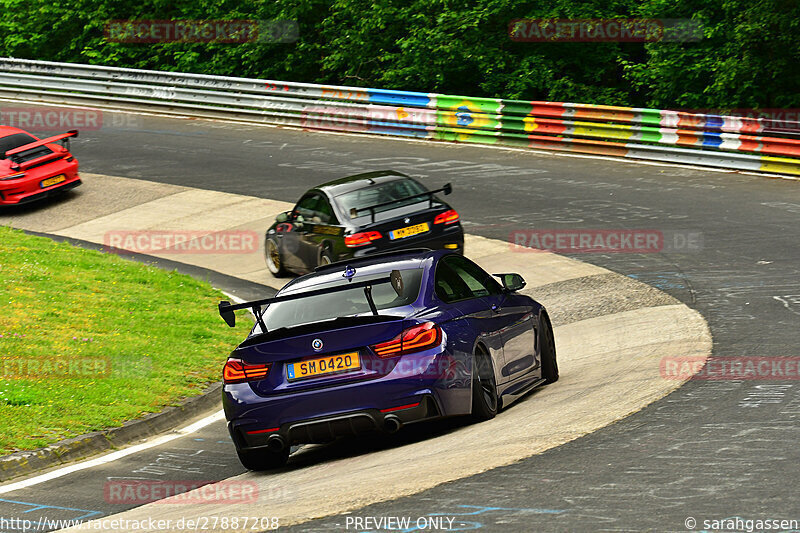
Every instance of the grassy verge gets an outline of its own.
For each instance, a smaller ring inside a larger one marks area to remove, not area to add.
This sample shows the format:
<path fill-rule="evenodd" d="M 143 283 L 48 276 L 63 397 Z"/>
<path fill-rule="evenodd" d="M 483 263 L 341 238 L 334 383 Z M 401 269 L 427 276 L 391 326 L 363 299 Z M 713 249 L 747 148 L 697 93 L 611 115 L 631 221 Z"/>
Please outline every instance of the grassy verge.
<path fill-rule="evenodd" d="M 0 435 L 0 455 L 40 447 L 68 437 L 115 426 L 146 413 L 155 412 L 186 397 L 198 394 L 205 384 L 220 379 L 221 368 L 228 353 L 245 336 L 250 320 L 242 319 L 235 329 L 228 328 L 218 315 L 216 305 L 223 295 L 206 283 L 178 273 L 164 271 L 118 257 L 36 237 L 0 225 Z"/>

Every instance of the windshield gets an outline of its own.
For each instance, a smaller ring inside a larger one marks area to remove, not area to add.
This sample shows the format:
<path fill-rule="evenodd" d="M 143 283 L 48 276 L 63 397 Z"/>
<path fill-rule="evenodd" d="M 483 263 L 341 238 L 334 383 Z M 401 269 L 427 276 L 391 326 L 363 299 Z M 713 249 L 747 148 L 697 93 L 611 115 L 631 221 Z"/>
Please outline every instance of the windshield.
<path fill-rule="evenodd" d="M 372 313 L 362 287 L 301 299 L 275 303 L 266 308 L 263 318 L 269 331 L 348 316 Z M 423 268 L 400 270 L 403 281 L 402 295 L 398 296 L 391 284 L 387 283 L 374 286 L 372 290 L 373 299 L 378 311 L 401 307 L 412 304 L 419 296 Z M 349 284 L 345 278 L 334 281 L 309 287 L 299 292 Z M 386 278 L 389 274 L 385 272 L 354 279 L 361 281 Z M 260 326 L 256 325 L 251 334 L 262 333 Z"/>
<path fill-rule="evenodd" d="M 387 202 L 398 200 L 398 202 L 375 209 L 377 220 L 381 219 L 378 214 L 401 207 L 421 202 L 428 202 L 428 196 L 409 198 L 427 192 L 424 186 L 411 179 L 407 178 L 378 184 L 339 195 L 336 198 L 343 210 L 352 218 L 370 217 L 370 211 L 360 211 L 356 217 L 352 217 L 352 209 L 360 209 Z"/>

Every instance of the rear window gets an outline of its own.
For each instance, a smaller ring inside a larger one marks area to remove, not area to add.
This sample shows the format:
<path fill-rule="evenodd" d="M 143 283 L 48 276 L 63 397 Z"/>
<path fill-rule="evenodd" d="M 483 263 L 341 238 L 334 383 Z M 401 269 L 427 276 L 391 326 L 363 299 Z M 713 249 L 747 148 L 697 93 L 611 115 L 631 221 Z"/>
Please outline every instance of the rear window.
<path fill-rule="evenodd" d="M 5 152 L 37 141 L 38 140 L 29 135 L 22 133 L 19 133 L 0 138 L 0 158 L 4 155 Z M 25 161 L 46 155 L 53 152 L 45 146 L 42 146 L 35 149 L 30 153 L 26 152 L 22 154 L 22 159 Z"/>
<path fill-rule="evenodd" d="M 268 330 L 273 331 L 277 329 L 361 314 L 372 314 L 363 288 L 356 288 L 318 296 L 311 298 L 275 303 L 266 308 L 263 317 Z M 379 312 L 412 304 L 419 297 L 423 268 L 400 270 L 403 281 L 403 294 L 399 297 L 390 283 L 373 286 L 372 293 L 374 302 Z M 340 285 L 348 285 L 348 280 L 342 279 L 305 288 L 297 292 L 315 290 Z M 363 281 L 388 277 L 389 272 L 361 277 L 355 276 L 354 281 Z M 256 325 L 252 334 L 262 333 L 260 326 Z"/>
<path fill-rule="evenodd" d="M 19 133 L 0 138 L 0 153 L 2 153 L 37 141 L 32 137 L 23 133 Z"/>
<path fill-rule="evenodd" d="M 424 186 L 413 180 L 407 178 L 373 185 L 365 188 L 338 195 L 336 199 L 343 210 L 351 219 L 356 218 L 371 217 L 370 211 L 359 211 L 357 217 L 352 216 L 352 209 L 360 209 L 390 201 L 398 202 L 376 209 L 376 221 L 381 219 L 380 214 L 397 208 L 422 202 L 429 202 L 427 197 L 410 198 L 410 197 L 427 192 Z"/>

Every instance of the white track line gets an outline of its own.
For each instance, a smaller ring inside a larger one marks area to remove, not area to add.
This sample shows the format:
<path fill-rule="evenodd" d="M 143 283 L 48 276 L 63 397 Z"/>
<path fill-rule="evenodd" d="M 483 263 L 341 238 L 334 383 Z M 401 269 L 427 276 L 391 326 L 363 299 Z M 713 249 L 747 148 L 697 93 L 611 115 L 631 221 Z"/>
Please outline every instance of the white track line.
<path fill-rule="evenodd" d="M 0 486 L 0 495 L 35 485 L 78 471 L 109 463 L 126 456 L 140 452 L 160 445 L 193 433 L 213 423 L 224 419 L 224 412 L 221 410 L 172 433 L 158 437 L 150 441 L 104 455 L 100 457 L 68 466 L 37 476 L 6 485 Z"/>

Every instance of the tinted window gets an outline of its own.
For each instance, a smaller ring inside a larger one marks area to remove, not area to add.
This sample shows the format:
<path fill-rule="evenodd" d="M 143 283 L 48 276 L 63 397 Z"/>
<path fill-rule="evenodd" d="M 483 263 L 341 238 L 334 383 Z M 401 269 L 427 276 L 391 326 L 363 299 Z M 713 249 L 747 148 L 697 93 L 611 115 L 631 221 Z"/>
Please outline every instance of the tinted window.
<path fill-rule="evenodd" d="M 24 133 L 15 134 L 0 138 L 0 155 L 5 152 L 38 141 L 34 138 Z M 45 146 L 43 146 L 36 149 L 34 154 L 27 154 L 23 160 L 27 160 L 51 153 L 53 151 Z"/>
<path fill-rule="evenodd" d="M 319 196 L 315 194 L 304 196 L 295 207 L 295 213 L 302 216 L 306 219 L 309 219 L 315 215 L 319 201 Z"/>
<path fill-rule="evenodd" d="M 462 256 L 452 255 L 442 259 L 437 266 L 435 277 L 435 290 L 438 297 L 447 303 L 477 297 L 482 297 L 499 294 L 502 290 L 499 284 L 488 274 L 476 265 Z"/>
<path fill-rule="evenodd" d="M 313 297 L 308 299 L 301 299 L 273 304 L 266 309 L 263 317 L 267 328 L 271 331 L 285 327 L 292 327 L 304 324 L 359 314 L 372 314 L 363 288 L 357 288 Z M 408 305 L 416 301 L 420 288 L 423 269 L 406 269 L 400 271 L 404 282 L 403 294 L 399 297 L 390 283 L 373 286 L 372 293 L 373 299 L 377 309 L 381 311 Z M 314 290 L 339 285 L 348 285 L 348 280 L 342 279 L 301 290 Z M 360 281 L 388 277 L 387 272 L 356 279 Z M 252 334 L 261 333 L 260 328 L 257 324 Z"/>
<path fill-rule="evenodd" d="M 428 191 L 421 184 L 411 179 L 407 178 L 373 185 L 354 191 L 339 195 L 335 198 L 344 212 L 354 218 L 370 217 L 370 211 L 359 211 L 356 217 L 352 216 L 352 209 L 360 209 L 391 201 L 399 201 L 390 205 L 375 209 L 377 220 L 381 219 L 378 214 L 412 204 L 429 201 L 427 196 L 414 198 L 409 198 Z"/>
<path fill-rule="evenodd" d="M 318 194 L 313 194 L 302 198 L 295 208 L 296 213 L 304 217 L 306 221 L 314 223 L 331 224 L 336 224 L 337 222 L 332 209 L 326 198 Z"/>
<path fill-rule="evenodd" d="M 318 216 L 320 219 L 321 223 L 328 224 L 337 224 L 338 222 L 334 214 L 331 206 L 327 199 L 321 196 L 317 207 L 318 211 Z"/>
<path fill-rule="evenodd" d="M 467 299 L 472 297 L 472 293 L 469 287 L 457 274 L 454 270 L 450 268 L 447 264 L 440 262 L 436 269 L 435 278 L 435 294 L 442 300 L 446 302 L 452 302 Z"/>

